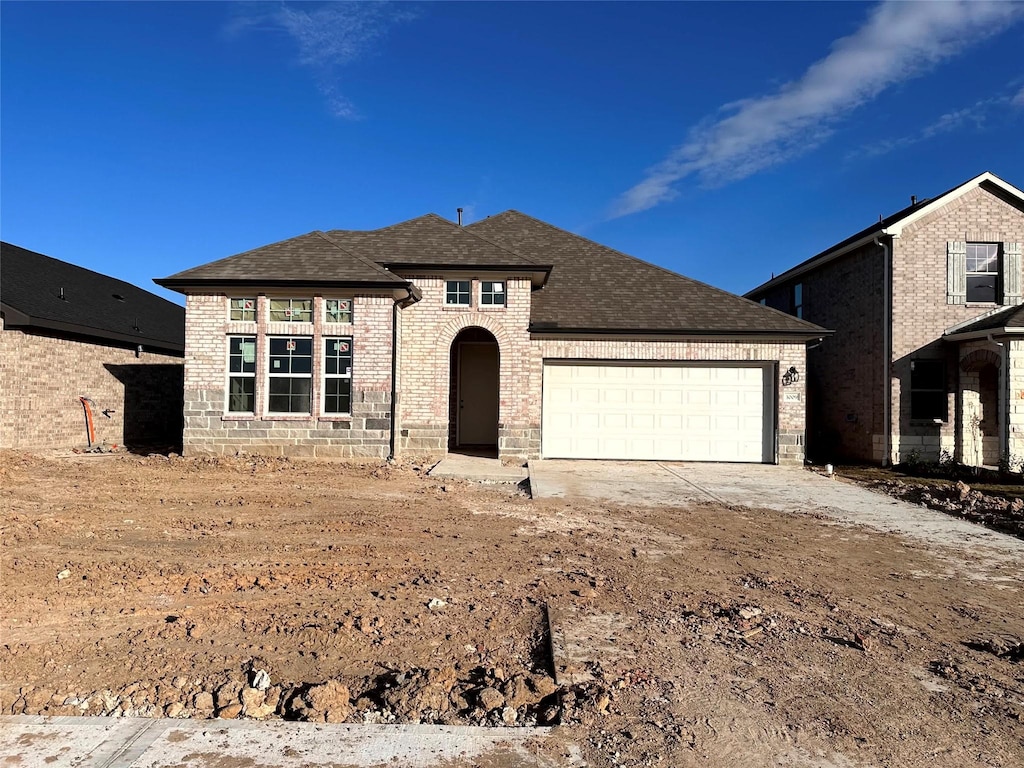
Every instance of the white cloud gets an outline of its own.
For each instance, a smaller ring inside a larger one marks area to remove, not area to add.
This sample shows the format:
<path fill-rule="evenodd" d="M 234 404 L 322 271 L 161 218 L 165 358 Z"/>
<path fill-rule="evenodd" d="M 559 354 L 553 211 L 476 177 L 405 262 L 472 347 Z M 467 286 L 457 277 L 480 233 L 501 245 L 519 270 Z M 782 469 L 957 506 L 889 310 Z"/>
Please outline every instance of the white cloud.
<path fill-rule="evenodd" d="M 372 51 L 374 46 L 394 24 L 413 18 L 413 14 L 384 2 L 339 2 L 308 9 L 285 4 L 274 5 L 246 4 L 238 6 L 238 11 L 226 26 L 229 36 L 252 31 L 286 33 L 298 46 L 299 62 L 311 70 L 332 114 L 340 118 L 353 119 L 359 117 L 355 107 L 342 93 L 339 86 L 340 70 L 346 65 Z"/>
<path fill-rule="evenodd" d="M 673 185 L 693 175 L 706 184 L 719 184 L 741 179 L 816 148 L 829 137 L 836 122 L 889 87 L 921 73 L 1013 23 L 1024 9 L 1020 4 L 986 0 L 957 0 L 950 2 L 884 2 L 875 7 L 864 24 L 850 36 L 835 40 L 828 55 L 811 65 L 797 80 L 786 84 L 773 93 L 724 105 L 719 115 L 692 128 L 684 143 L 647 172 L 646 177 L 616 200 L 611 215 L 617 217 L 639 212 L 670 200 L 678 194 Z"/>
<path fill-rule="evenodd" d="M 1022 87 L 1013 98 L 1011 103 L 1016 107 L 1024 108 L 1024 87 Z"/>

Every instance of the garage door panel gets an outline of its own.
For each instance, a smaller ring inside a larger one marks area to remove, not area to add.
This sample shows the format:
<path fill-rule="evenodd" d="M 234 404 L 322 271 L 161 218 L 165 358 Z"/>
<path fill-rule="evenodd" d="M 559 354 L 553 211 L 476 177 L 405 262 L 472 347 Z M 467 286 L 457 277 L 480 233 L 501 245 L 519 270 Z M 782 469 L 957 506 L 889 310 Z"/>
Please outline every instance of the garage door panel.
<path fill-rule="evenodd" d="M 544 363 L 542 454 L 551 458 L 583 458 L 736 461 L 759 462 L 772 459 L 766 437 L 771 425 L 765 423 L 766 399 L 770 393 L 766 366 L 704 365 L 556 364 Z"/>

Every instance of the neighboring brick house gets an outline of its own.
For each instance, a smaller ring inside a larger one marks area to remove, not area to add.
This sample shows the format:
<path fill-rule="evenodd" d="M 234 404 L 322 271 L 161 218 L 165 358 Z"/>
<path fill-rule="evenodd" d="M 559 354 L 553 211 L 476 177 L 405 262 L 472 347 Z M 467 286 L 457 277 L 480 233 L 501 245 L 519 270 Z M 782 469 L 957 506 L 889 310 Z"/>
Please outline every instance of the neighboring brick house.
<path fill-rule="evenodd" d="M 250 452 L 328 457 L 440 456 L 452 449 L 490 450 L 508 461 L 544 457 L 801 462 L 803 458 L 805 346 L 828 332 L 811 324 L 633 258 L 517 212 L 508 211 L 464 228 L 432 214 L 377 230 L 313 232 L 182 272 L 156 282 L 187 294 L 184 445 L 188 453 Z"/>
<path fill-rule="evenodd" d="M 934 198 L 918 201 L 748 292 L 745 296 L 835 330 L 833 337 L 808 351 L 808 453 L 814 459 L 898 463 L 912 458 L 935 459 L 943 452 L 971 466 L 996 465 L 1002 458 L 1024 457 L 1024 322 L 1020 309 L 1022 279 L 1021 244 L 1024 240 L 1024 193 L 990 173 L 984 173 Z"/>
<path fill-rule="evenodd" d="M 0 448 L 86 448 L 90 443 L 82 397 L 91 400 L 95 443 L 133 448 L 178 446 L 181 438 L 184 335 L 184 310 L 180 306 L 119 280 L 4 242 L 0 246 Z"/>

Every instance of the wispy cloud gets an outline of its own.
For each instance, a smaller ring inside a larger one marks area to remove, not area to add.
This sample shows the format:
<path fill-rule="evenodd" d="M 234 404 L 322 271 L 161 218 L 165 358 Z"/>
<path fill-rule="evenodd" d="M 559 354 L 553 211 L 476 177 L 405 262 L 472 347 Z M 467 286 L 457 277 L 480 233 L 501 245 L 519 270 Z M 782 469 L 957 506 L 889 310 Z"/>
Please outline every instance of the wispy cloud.
<path fill-rule="evenodd" d="M 359 115 L 355 107 L 340 89 L 341 70 L 348 64 L 369 53 L 393 25 L 415 17 L 407 8 L 398 8 L 386 2 L 337 2 L 310 8 L 284 4 L 241 3 L 226 28 L 229 35 L 249 33 L 285 33 L 298 46 L 298 62 L 310 70 L 333 115 L 347 119 L 357 119 Z"/>
<path fill-rule="evenodd" d="M 849 153 L 845 159 L 849 160 L 860 158 L 881 156 L 931 139 L 941 135 L 964 129 L 982 130 L 993 116 L 1014 107 L 1024 107 L 1024 91 L 1015 95 L 1001 95 L 979 100 L 969 106 L 945 113 L 916 132 L 896 138 L 886 139 L 866 145 Z"/>
<path fill-rule="evenodd" d="M 853 34 L 833 42 L 830 53 L 810 66 L 800 77 L 772 93 L 723 105 L 719 114 L 692 128 L 684 143 L 648 171 L 644 179 L 617 199 L 610 214 L 614 218 L 645 210 L 677 197 L 676 183 L 694 175 L 704 184 L 720 184 L 741 179 L 807 152 L 821 145 L 831 134 L 836 122 L 890 87 L 918 75 L 1015 22 L 1024 10 L 1022 4 L 985 0 L 957 0 L 953 2 L 884 2 L 873 8 L 864 24 Z"/>

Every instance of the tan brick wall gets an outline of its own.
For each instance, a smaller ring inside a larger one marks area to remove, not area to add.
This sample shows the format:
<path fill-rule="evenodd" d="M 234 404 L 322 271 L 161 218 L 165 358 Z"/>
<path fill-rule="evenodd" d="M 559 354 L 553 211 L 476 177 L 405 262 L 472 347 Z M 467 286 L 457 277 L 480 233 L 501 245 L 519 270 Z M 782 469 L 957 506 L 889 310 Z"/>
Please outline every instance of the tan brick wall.
<path fill-rule="evenodd" d="M 994 304 L 952 305 L 946 303 L 947 241 L 1024 242 L 1024 212 L 981 188 L 976 188 L 904 229 L 901 237 L 893 239 L 893 370 L 892 405 L 893 449 L 901 459 L 914 449 L 926 458 L 934 458 L 942 450 L 957 451 L 957 458 L 963 459 L 963 408 L 958 408 L 957 394 L 959 377 L 957 350 L 944 347 L 941 339 L 944 329 L 990 311 Z M 946 359 L 949 419 L 942 425 L 911 421 L 910 416 L 910 364 L 913 358 Z"/>
<path fill-rule="evenodd" d="M 1015 469 L 1021 468 L 1019 462 L 1024 461 L 1024 339 L 1014 339 L 1006 341 L 1005 345 L 1008 362 L 1008 388 L 1009 400 L 1007 412 L 1009 424 L 1008 457 L 1015 462 Z"/>
<path fill-rule="evenodd" d="M 181 438 L 182 364 L 181 357 L 144 351 L 137 358 L 134 349 L 30 333 L 4 328 L 0 319 L 0 448 L 85 448 L 89 439 L 80 397 L 91 397 L 97 443 L 111 445 L 176 447 Z M 102 410 L 111 410 L 110 417 L 102 415 Z"/>
<path fill-rule="evenodd" d="M 312 323 L 269 322 L 269 298 L 255 288 L 235 294 L 192 294 L 187 297 L 185 375 L 184 447 L 187 454 L 248 452 L 275 455 L 359 458 L 386 458 L 390 449 L 392 298 L 390 294 L 320 295 L 268 292 L 271 296 L 314 300 Z M 312 414 L 283 416 L 266 414 L 267 335 L 309 336 L 313 338 Z M 350 417 L 321 414 L 323 337 L 338 335 L 353 337 L 352 410 Z M 255 414 L 250 417 L 225 413 L 226 372 L 229 335 L 256 335 Z M 324 322 L 324 298 L 353 298 L 353 324 L 337 324 Z M 257 322 L 229 321 L 229 297 L 257 296 Z"/>

